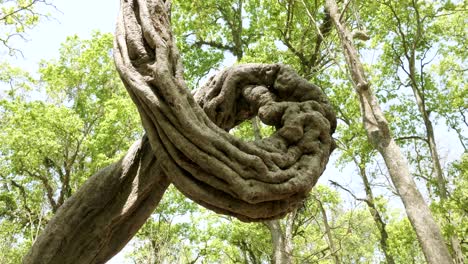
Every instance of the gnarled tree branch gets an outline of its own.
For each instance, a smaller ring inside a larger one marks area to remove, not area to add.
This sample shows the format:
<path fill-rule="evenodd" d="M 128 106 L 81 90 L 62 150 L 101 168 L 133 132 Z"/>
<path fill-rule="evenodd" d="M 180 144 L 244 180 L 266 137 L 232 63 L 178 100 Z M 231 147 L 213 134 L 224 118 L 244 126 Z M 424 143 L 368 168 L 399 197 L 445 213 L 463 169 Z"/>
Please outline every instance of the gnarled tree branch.
<path fill-rule="evenodd" d="M 213 78 L 192 97 L 182 78 L 182 69 L 163 1 L 139 1 L 122 1 L 122 11 L 117 30 L 115 56 L 117 68 L 127 89 L 138 108 L 153 149 L 166 152 L 171 158 L 169 163 L 163 165 L 164 170 L 178 189 L 193 200 L 217 212 L 232 215 L 246 221 L 256 221 L 280 217 L 297 206 L 309 191 L 323 171 L 334 144 L 331 134 L 336 126 L 335 116 L 326 98 L 320 89 L 301 78 L 289 68 L 281 65 L 266 65 L 250 64 L 229 68 Z M 278 131 L 271 137 L 250 145 L 225 132 L 243 121 L 258 114 L 263 123 L 276 126 Z"/>
<path fill-rule="evenodd" d="M 160 200 L 170 181 L 183 193 L 198 203 L 219 213 L 235 216 L 243 221 L 260 221 L 280 217 L 299 206 L 322 173 L 335 144 L 331 136 L 336 126 L 335 114 L 321 89 L 301 78 L 291 68 L 277 64 L 270 65 L 250 64 L 228 68 L 212 78 L 192 96 L 183 80 L 181 63 L 172 35 L 166 2 L 159 0 L 122 0 L 115 44 L 115 61 L 123 82 L 138 108 L 148 137 L 135 144 L 123 159 L 91 177 L 84 186 L 63 205 L 38 239 L 25 259 L 24 263 L 103 263 L 119 251 L 130 239 L 149 216 Z M 243 121 L 257 115 L 265 123 L 276 127 L 278 131 L 269 138 L 247 143 L 226 132 Z"/>

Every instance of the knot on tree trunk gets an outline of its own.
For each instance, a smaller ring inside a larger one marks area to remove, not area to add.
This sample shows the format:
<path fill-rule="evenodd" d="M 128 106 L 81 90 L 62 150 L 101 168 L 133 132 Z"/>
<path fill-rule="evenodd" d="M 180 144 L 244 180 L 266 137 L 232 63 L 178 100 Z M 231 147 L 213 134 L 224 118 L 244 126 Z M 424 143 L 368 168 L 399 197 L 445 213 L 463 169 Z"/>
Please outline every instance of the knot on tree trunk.
<path fill-rule="evenodd" d="M 202 205 L 217 212 L 234 216 L 245 221 L 257 221 L 281 217 L 300 204 L 322 173 L 334 146 L 332 135 L 336 126 L 336 119 L 331 107 L 321 89 L 298 76 L 292 69 L 283 65 L 248 64 L 231 67 L 214 76 L 192 96 L 183 80 L 182 69 L 177 49 L 174 43 L 166 8 L 164 1 L 123 0 L 117 29 L 115 55 L 117 68 L 128 91 L 137 106 L 154 153 L 165 161 L 160 165 L 173 184 L 185 195 Z M 266 124 L 275 126 L 277 130 L 273 135 L 260 141 L 245 142 L 231 135 L 227 132 L 243 121 L 257 115 Z"/>

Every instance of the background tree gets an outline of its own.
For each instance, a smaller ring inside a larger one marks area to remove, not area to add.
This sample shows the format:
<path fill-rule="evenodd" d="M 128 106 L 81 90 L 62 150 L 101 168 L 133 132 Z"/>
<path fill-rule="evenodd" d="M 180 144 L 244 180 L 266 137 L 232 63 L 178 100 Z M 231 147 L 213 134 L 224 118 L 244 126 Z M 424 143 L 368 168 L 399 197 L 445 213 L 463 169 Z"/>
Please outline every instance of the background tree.
<path fill-rule="evenodd" d="M 447 49 L 459 50 L 447 42 L 455 44 L 459 47 L 465 45 L 458 42 L 460 28 L 455 21 L 460 21 L 461 14 L 466 13 L 466 2 L 462 1 L 454 4 L 450 1 L 431 3 L 416 1 L 410 2 L 410 7 L 384 1 L 375 6 L 369 5 L 370 13 L 380 9 L 377 16 L 364 13 L 365 17 L 369 17 L 367 27 L 373 38 L 374 45 L 380 45 L 384 53 L 379 57 L 380 63 L 377 81 L 387 92 L 387 100 L 398 94 L 398 99 L 405 102 L 393 107 L 394 111 L 398 111 L 398 116 L 393 125 L 398 134 L 400 139 L 410 140 L 407 144 L 419 150 L 407 156 L 410 161 L 418 164 L 415 174 L 427 181 L 432 198 L 443 207 L 450 195 L 449 184 L 453 178 L 443 171 L 443 160 L 439 152 L 436 141 L 434 124 L 438 121 L 446 120 L 448 127 L 454 129 L 458 135 L 461 145 L 465 146 L 466 139 L 461 131 L 466 130 L 466 125 L 462 121 L 466 111 L 466 107 L 455 106 L 451 107 L 445 102 L 454 102 L 458 99 L 447 101 L 447 96 L 461 88 L 442 81 L 439 88 L 437 84 L 437 79 L 444 80 L 456 70 L 466 81 L 466 74 L 459 70 L 466 58 L 462 51 L 456 51 L 460 56 L 442 59 L 439 54 L 448 54 Z M 452 235 L 450 239 L 456 263 L 463 263 L 464 259 L 458 238 Z M 430 68 L 437 68 L 442 64 L 452 65 L 449 71 L 441 75 Z M 446 216 L 439 220 L 442 226 L 451 225 L 450 212 L 446 212 Z M 384 30 L 381 26 L 383 21 L 391 22 L 385 27 L 391 30 L 391 34 L 383 34 Z M 393 90 L 394 95 L 388 94 Z M 430 169 L 420 170 L 426 167 Z"/>
<path fill-rule="evenodd" d="M 169 189 L 153 215 L 140 230 L 136 236 L 135 248 L 128 257 L 135 263 L 194 263 L 202 253 L 197 255 L 193 261 L 189 246 L 192 241 L 187 242 L 188 238 L 192 236 L 194 240 L 200 237 L 195 233 L 197 229 L 196 227 L 199 222 L 195 220 L 193 213 L 198 213 L 198 206 L 190 201 L 173 187 Z"/>
<path fill-rule="evenodd" d="M 49 8 L 54 8 L 50 1 L 44 0 L 13 0 L 15 1 L 2 0 L 0 3 L 0 43 L 2 43 L 2 47 L 7 49 L 12 56 L 18 50 L 11 45 L 11 40 L 16 37 L 25 39 L 25 34 L 31 29 L 38 24 L 39 21 L 50 16 L 46 12 Z"/>
<path fill-rule="evenodd" d="M 89 174 L 112 162 L 122 154 L 122 150 L 128 146 L 130 141 L 141 135 L 135 111 L 118 80 L 110 53 L 112 45 L 112 35 L 108 34 L 95 33 L 91 40 L 81 40 L 76 37 L 71 37 L 63 44 L 60 57 L 56 60 L 42 63 L 40 68 L 41 80 L 35 80 L 26 73 L 14 68 L 8 68 L 9 78 L 4 79 L 10 86 L 6 98 L 0 101 L 0 111 L 2 131 L 0 135 L 1 182 L 0 189 L 6 204 L 0 215 L 1 226 L 7 229 L 13 242 L 7 250 L 22 250 L 18 254 L 24 254 L 25 247 L 31 244 L 56 211 L 87 178 Z"/>
<path fill-rule="evenodd" d="M 330 0 L 326 2 L 327 9 L 337 29 L 343 47 L 343 51 L 349 68 L 354 87 L 359 97 L 364 125 L 370 141 L 381 154 L 385 161 L 390 175 L 395 186 L 401 196 L 409 218 L 417 234 L 427 261 L 430 263 L 451 263 L 452 259 L 445 244 L 439 228 L 431 214 L 428 207 L 420 193 L 417 189 L 409 171 L 409 166 L 402 156 L 400 148 L 396 145 L 392 137 L 388 123 L 382 112 L 375 96 L 370 89 L 370 85 L 366 79 L 364 70 L 352 41 L 353 39 L 348 29 L 340 21 L 340 13 L 335 1 Z"/>

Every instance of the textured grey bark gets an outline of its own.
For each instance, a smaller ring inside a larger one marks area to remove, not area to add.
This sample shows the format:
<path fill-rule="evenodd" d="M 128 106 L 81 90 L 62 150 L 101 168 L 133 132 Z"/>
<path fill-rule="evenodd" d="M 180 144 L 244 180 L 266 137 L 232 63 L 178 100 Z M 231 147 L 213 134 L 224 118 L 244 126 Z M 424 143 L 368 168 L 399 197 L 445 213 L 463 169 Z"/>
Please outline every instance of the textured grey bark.
<path fill-rule="evenodd" d="M 281 221 L 277 219 L 263 222 L 270 231 L 273 251 L 272 252 L 272 264 L 288 264 L 293 263 L 293 234 L 294 224 L 297 214 L 297 209 L 290 212 L 285 218 L 284 225 L 284 229 L 281 225 Z"/>
<path fill-rule="evenodd" d="M 410 221 L 416 233 L 427 262 L 431 264 L 448 264 L 453 262 L 439 227 L 435 221 L 426 203 L 417 188 L 410 174 L 408 163 L 404 158 L 399 147 L 395 142 L 391 134 L 387 121 L 367 80 L 357 52 L 352 41 L 352 37 L 349 31 L 340 21 L 340 14 L 335 0 L 326 0 L 326 8 L 331 17 L 333 22 L 337 29 L 356 92 L 359 98 L 363 117 L 363 123 L 370 141 L 383 157 L 394 185 L 401 197 Z"/>
<path fill-rule="evenodd" d="M 212 78 L 192 97 L 182 78 L 182 67 L 172 34 L 165 4 L 161 1 L 141 1 L 122 1 L 121 14 L 117 28 L 115 57 L 117 68 L 127 89 L 138 108 L 153 149 L 165 152 L 172 158 L 162 166 L 173 184 L 183 193 L 198 203 L 219 213 L 231 215 L 245 221 L 257 221 L 278 218 L 297 207 L 316 182 L 324 169 L 334 145 L 331 135 L 336 125 L 334 113 L 325 96 L 320 89 L 300 77 L 288 67 L 277 64 L 272 65 L 248 64 L 229 68 Z M 241 122 L 256 115 L 266 124 L 276 126 L 277 132 L 270 137 L 253 143 L 244 142 L 226 132 Z"/>
<path fill-rule="evenodd" d="M 272 264 L 288 264 L 292 263 L 291 260 L 291 252 L 287 252 L 286 246 L 285 235 L 281 226 L 281 222 L 278 220 L 272 220 L 270 221 L 265 221 L 265 224 L 268 228 L 270 232 L 271 236 L 273 250 L 272 253 Z"/>
<path fill-rule="evenodd" d="M 173 41 L 168 14 L 168 2 L 156 0 L 122 0 L 114 51 L 116 65 L 125 86 L 138 108 L 147 136 L 133 146 L 122 160 L 104 169 L 89 179 L 81 189 L 60 208 L 24 259 L 24 263 L 103 263 L 112 257 L 130 240 L 156 207 L 171 181 L 180 191 L 200 204 L 217 212 L 235 216 L 244 221 L 258 221 L 278 218 L 297 207 L 322 174 L 334 145 L 332 135 L 336 126 L 336 119 L 331 107 L 321 89 L 307 82 L 286 66 L 251 64 L 228 68 L 212 78 L 193 97 L 184 83 L 179 55 Z M 249 143 L 244 142 L 225 132 L 241 122 L 256 115 L 266 124 L 277 126 L 277 131 L 272 137 Z"/>

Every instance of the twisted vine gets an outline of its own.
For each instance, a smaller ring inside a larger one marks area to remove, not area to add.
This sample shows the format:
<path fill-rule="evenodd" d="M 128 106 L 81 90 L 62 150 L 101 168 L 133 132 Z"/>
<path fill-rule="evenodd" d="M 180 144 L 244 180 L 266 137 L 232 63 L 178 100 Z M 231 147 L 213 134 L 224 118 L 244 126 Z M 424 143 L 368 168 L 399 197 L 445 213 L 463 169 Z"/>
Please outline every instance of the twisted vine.
<path fill-rule="evenodd" d="M 171 182 L 184 194 L 200 204 L 217 212 L 234 216 L 244 221 L 260 221 L 280 217 L 298 206 L 322 174 L 334 145 L 332 135 L 336 126 L 336 118 L 323 92 L 316 86 L 299 77 L 292 69 L 283 65 L 248 64 L 231 67 L 214 76 L 192 96 L 184 83 L 182 65 L 172 36 L 168 14 L 169 1 L 157 0 L 121 0 L 121 11 L 117 28 L 114 53 L 116 65 L 123 82 L 139 111 L 147 136 L 133 145 L 122 159 L 95 174 L 70 198 L 61 206 L 24 258 L 22 263 L 84 263 L 104 263 L 124 247 L 155 209 Z M 252 142 L 246 142 L 234 137 L 227 132 L 243 121 L 257 115 L 265 124 L 276 126 L 276 132 L 268 138 Z"/>
<path fill-rule="evenodd" d="M 184 194 L 200 204 L 219 213 L 232 215 L 246 221 L 255 221 L 278 218 L 299 205 L 322 173 L 335 144 L 331 137 L 336 125 L 335 116 L 325 96 L 321 90 L 300 77 L 291 69 L 282 65 L 247 64 L 229 68 L 212 78 L 192 96 L 183 81 L 181 64 L 171 31 L 167 8 L 164 1 L 124 0 L 121 7 L 122 11 L 117 28 L 115 55 L 117 68 L 128 91 L 138 108 L 153 151 L 169 158 L 162 166 L 172 183 Z M 277 131 L 269 138 L 252 143 L 245 142 L 231 135 L 227 132 L 241 122 L 256 115 L 265 123 L 276 127 Z"/>

